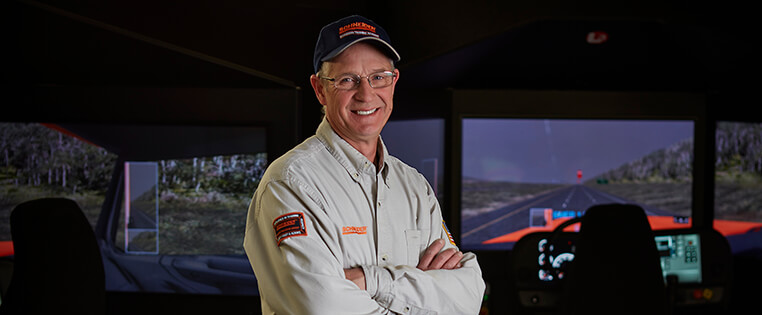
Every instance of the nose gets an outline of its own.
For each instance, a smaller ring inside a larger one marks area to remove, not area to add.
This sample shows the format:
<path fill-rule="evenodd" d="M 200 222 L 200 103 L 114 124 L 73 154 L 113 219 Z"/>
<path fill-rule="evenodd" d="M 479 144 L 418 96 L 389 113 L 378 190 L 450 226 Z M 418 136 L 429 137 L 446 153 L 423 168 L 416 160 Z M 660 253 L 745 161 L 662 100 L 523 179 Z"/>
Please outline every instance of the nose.
<path fill-rule="evenodd" d="M 360 80 L 360 84 L 357 86 L 355 94 L 355 98 L 359 101 L 367 101 L 371 100 L 375 92 L 373 87 L 371 87 L 369 81 L 364 78 Z"/>

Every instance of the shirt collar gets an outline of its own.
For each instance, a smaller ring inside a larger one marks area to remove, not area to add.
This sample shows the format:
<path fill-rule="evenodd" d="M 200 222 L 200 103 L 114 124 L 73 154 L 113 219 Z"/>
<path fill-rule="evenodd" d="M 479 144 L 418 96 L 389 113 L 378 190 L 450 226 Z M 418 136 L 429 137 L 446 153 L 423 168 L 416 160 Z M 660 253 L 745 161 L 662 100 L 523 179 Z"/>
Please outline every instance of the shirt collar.
<path fill-rule="evenodd" d="M 326 118 L 324 117 L 316 132 L 317 138 L 323 143 L 326 148 L 337 161 L 341 165 L 346 169 L 350 176 L 357 180 L 360 174 L 364 173 L 373 174 L 376 170 L 371 161 L 337 134 L 332 128 Z M 381 153 L 379 156 L 381 168 L 381 173 L 385 180 L 388 173 L 388 167 L 385 162 L 389 160 L 389 156 L 385 145 L 379 135 L 377 152 Z"/>

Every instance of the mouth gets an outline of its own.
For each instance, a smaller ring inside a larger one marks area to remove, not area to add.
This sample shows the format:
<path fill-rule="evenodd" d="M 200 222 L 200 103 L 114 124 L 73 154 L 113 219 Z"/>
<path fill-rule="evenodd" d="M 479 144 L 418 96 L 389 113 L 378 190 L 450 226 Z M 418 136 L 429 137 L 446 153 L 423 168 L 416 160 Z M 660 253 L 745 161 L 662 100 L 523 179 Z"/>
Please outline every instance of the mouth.
<path fill-rule="evenodd" d="M 373 108 L 375 109 L 365 110 L 359 110 L 351 111 L 354 113 L 359 115 L 364 116 L 370 115 L 374 113 L 379 109 L 377 108 Z"/>

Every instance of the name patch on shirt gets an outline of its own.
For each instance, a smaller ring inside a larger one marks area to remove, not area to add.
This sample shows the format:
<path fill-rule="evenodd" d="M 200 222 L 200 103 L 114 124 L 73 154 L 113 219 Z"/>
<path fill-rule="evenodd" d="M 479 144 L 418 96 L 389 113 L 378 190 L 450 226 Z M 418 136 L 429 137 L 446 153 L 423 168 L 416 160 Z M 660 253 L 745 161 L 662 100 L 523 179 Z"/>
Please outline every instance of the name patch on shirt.
<path fill-rule="evenodd" d="M 273 222 L 273 226 L 278 247 L 282 241 L 288 238 L 296 236 L 306 236 L 307 234 L 303 213 L 299 212 L 293 212 L 277 217 Z"/>
<path fill-rule="evenodd" d="M 363 235 L 367 234 L 367 226 L 343 226 L 342 229 L 342 235 L 354 234 Z"/>

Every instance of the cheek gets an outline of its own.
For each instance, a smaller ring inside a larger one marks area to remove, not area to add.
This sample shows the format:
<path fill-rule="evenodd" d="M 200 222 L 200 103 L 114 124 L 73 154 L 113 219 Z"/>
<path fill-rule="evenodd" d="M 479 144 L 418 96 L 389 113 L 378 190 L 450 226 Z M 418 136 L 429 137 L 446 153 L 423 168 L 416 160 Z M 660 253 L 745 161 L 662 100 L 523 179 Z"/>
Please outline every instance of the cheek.
<path fill-rule="evenodd" d="M 343 117 L 347 115 L 344 110 L 345 106 L 343 106 L 342 100 L 335 97 L 330 98 L 330 102 L 327 102 L 326 109 L 326 114 L 329 118 L 333 118 L 335 120 L 339 119 L 343 119 Z"/>
<path fill-rule="evenodd" d="M 393 107 L 393 90 L 392 92 L 382 95 L 382 99 L 387 106 L 390 111 Z"/>

